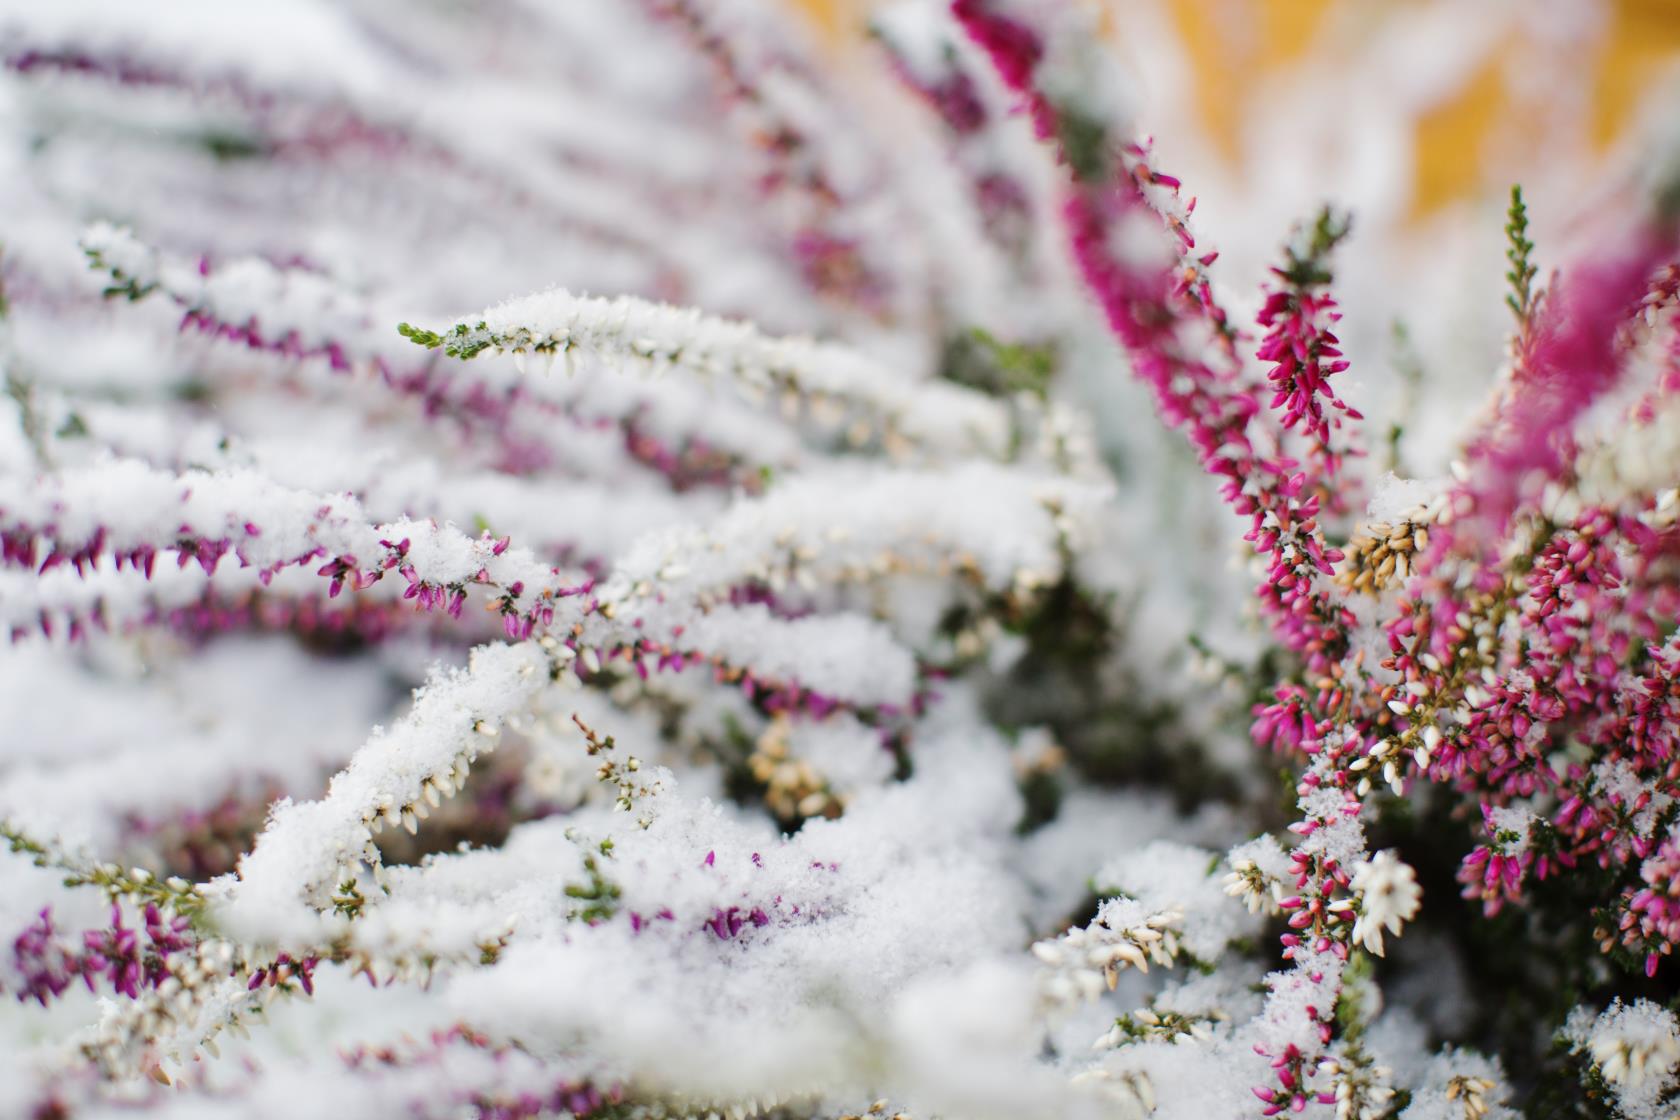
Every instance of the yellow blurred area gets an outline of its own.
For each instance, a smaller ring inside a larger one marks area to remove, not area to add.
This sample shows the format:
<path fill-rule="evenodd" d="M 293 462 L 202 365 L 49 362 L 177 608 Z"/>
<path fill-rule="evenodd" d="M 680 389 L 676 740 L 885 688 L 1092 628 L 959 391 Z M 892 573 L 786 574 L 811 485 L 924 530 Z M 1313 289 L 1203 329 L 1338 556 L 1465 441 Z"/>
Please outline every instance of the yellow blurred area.
<path fill-rule="evenodd" d="M 1246 18 L 1239 33 L 1228 16 L 1235 0 L 1170 0 L 1169 6 L 1196 77 L 1198 111 L 1217 147 L 1234 163 L 1239 155 L 1238 134 L 1248 81 L 1301 64 L 1339 0 L 1238 0 Z M 1547 126 L 1547 107 L 1513 95 L 1506 78 L 1510 54 L 1523 46 L 1516 40 L 1501 45 L 1456 92 L 1424 115 L 1417 124 L 1413 212 L 1424 213 L 1483 186 L 1485 170 L 1473 155 L 1483 151 L 1496 130 L 1518 138 L 1542 135 Z M 1602 151 L 1620 136 L 1641 103 L 1680 60 L 1680 0 L 1608 0 L 1608 24 L 1601 38 L 1582 45 L 1581 65 L 1589 69 L 1588 111 L 1592 142 Z M 829 37 L 844 36 L 854 24 L 859 0 L 794 0 Z"/>

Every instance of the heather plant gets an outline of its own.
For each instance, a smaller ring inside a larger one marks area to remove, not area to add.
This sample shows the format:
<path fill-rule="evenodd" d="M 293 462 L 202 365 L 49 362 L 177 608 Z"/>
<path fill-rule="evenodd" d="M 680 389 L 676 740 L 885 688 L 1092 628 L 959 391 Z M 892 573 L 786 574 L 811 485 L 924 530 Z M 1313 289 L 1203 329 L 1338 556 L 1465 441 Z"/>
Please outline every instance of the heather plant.
<path fill-rule="evenodd" d="M 1092 8 L 1072 0 L 901 0 L 874 8 L 866 52 L 841 57 L 768 0 L 647 0 L 617 4 L 306 2 L 279 6 L 66 0 L 1 8 L 0 613 L 0 837 L 0 1114 L 8 1116 L 807 1117 L 1663 1117 L 1680 1107 L 1680 760 L 1680 242 L 1673 166 L 1657 140 L 1566 217 L 1587 232 L 1549 245 L 1532 195 L 1429 232 L 1315 196 L 1289 225 L 1209 220 L 1146 131 L 1152 109 Z M 1465 288 L 1451 245 L 1488 250 Z M 1413 277 L 1393 244 L 1434 238 Z"/>

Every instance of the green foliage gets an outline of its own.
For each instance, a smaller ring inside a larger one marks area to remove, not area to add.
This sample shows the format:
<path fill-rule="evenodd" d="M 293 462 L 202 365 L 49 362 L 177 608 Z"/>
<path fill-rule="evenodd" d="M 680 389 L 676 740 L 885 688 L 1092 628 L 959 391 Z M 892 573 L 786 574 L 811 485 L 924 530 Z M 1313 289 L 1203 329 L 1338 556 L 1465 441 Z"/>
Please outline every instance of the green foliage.
<path fill-rule="evenodd" d="M 367 901 L 353 878 L 340 883 L 333 897 L 334 912 L 346 918 L 353 919 L 358 918 Z"/>
<path fill-rule="evenodd" d="M 980 610 L 997 618 L 1006 630 L 1026 640 L 1027 651 L 1006 674 L 988 706 L 988 714 L 1006 728 L 1045 727 L 1067 755 L 1069 763 L 1086 778 L 1104 785 L 1140 784 L 1170 790 L 1183 806 L 1234 795 L 1233 778 L 1214 765 L 1201 744 L 1183 733 L 1178 712 L 1171 704 L 1146 701 L 1113 656 L 1122 635 L 1114 622 L 1115 604 L 1093 596 L 1070 580 L 1062 580 L 1028 607 L 991 604 Z M 1039 824 L 1038 815 L 1054 807 L 1047 790 L 1034 790 L 1027 821 Z M 955 611 L 943 623 L 947 632 L 959 630 L 973 621 L 966 608 Z"/>
<path fill-rule="evenodd" d="M 1395 411 L 1396 419 L 1391 422 L 1386 435 L 1387 469 L 1405 477 L 1410 475 L 1402 461 L 1400 446 L 1406 430 L 1404 420 L 1413 416 L 1425 379 L 1425 368 L 1407 326 L 1402 320 L 1397 319 L 1392 323 L 1390 336 L 1393 356 L 1393 367 L 1402 385 L 1401 404 Z"/>
<path fill-rule="evenodd" d="M 1333 279 L 1327 263 L 1329 255 L 1351 230 L 1351 215 L 1326 205 L 1317 214 L 1312 225 L 1303 238 L 1286 247 L 1286 264 L 1275 272 L 1293 288 L 1302 289 L 1325 286 Z"/>
<path fill-rule="evenodd" d="M 1022 818 L 1017 822 L 1016 833 L 1025 835 L 1054 820 L 1059 813 L 1063 795 L 1063 784 L 1056 774 L 1040 770 L 1032 770 L 1022 777 L 1018 783 L 1023 803 Z"/>
<path fill-rule="evenodd" d="M 1531 319 L 1540 295 L 1533 283 L 1537 271 L 1532 262 L 1533 242 L 1528 239 L 1528 223 L 1527 210 L 1520 185 L 1513 184 L 1511 191 L 1511 199 L 1506 227 L 1507 247 L 1506 255 L 1510 268 L 1505 277 L 1512 290 L 1506 295 L 1506 303 L 1517 320 L 1519 337 L 1526 338 L 1531 326 Z"/>
<path fill-rule="evenodd" d="M 1057 142 L 1070 169 L 1079 181 L 1101 186 L 1109 172 L 1106 129 L 1099 119 L 1084 114 L 1072 106 L 1058 105 L 1056 113 L 1058 131 Z"/>
<path fill-rule="evenodd" d="M 442 336 L 434 332 L 410 324 L 406 322 L 402 322 L 397 325 L 399 335 L 427 349 L 435 349 L 443 345 L 444 340 Z"/>
<path fill-rule="evenodd" d="M 572 918 L 592 924 L 609 919 L 616 913 L 621 892 L 619 887 L 607 879 L 601 869 L 597 854 L 603 859 L 611 858 L 613 847 L 611 840 L 607 839 L 594 846 L 596 851 L 584 846 L 583 867 L 589 881 L 583 884 L 569 883 L 564 888 L 565 895 L 584 904 L 570 914 Z M 566 838 L 582 846 L 582 842 L 575 832 L 568 831 Z"/>
<path fill-rule="evenodd" d="M 109 263 L 98 249 L 88 248 L 84 250 L 91 267 L 109 274 L 112 282 L 103 289 L 102 294 L 107 299 L 124 297 L 131 302 L 140 301 L 157 289 L 156 283 L 141 284 L 138 279 L 128 275 L 120 268 Z"/>
<path fill-rule="evenodd" d="M 200 137 L 200 141 L 207 152 L 219 162 L 225 163 L 267 156 L 271 154 L 270 148 L 257 136 L 231 130 L 208 131 Z"/>
<path fill-rule="evenodd" d="M 46 436 L 46 426 L 37 407 L 33 382 L 15 374 L 10 368 L 5 371 L 4 392 L 17 406 L 21 430 L 29 443 L 38 462 L 47 463 L 50 459 Z"/>
<path fill-rule="evenodd" d="M 112 901 L 127 896 L 142 904 L 154 903 L 167 911 L 185 915 L 197 926 L 201 926 L 207 901 L 197 885 L 177 877 L 160 880 L 144 869 L 136 868 L 126 870 L 113 863 L 95 863 L 52 848 L 32 838 L 10 822 L 0 820 L 0 839 L 7 843 L 11 852 L 29 857 L 37 867 L 58 869 L 64 873 L 63 885 L 70 887 L 89 886 L 98 888 Z"/>
<path fill-rule="evenodd" d="M 427 349 L 443 348 L 447 355 L 468 360 L 496 344 L 489 334 L 487 324 L 481 322 L 473 329 L 464 324 L 458 324 L 441 334 L 403 322 L 398 324 L 397 330 L 401 336 Z"/>
<path fill-rule="evenodd" d="M 976 327 L 947 341 L 941 363 L 941 374 L 945 379 L 994 396 L 1007 396 L 1024 392 L 1043 399 L 1059 365 L 1059 355 L 1054 344 L 1016 343 L 1004 342 L 982 328 Z"/>
<path fill-rule="evenodd" d="M 1357 1045 L 1363 1036 L 1367 1023 L 1366 1019 L 1368 990 L 1374 979 L 1374 960 L 1368 953 L 1356 949 L 1351 954 L 1343 974 L 1342 990 L 1337 999 L 1333 1013 L 1338 1036 L 1350 1044 Z"/>
<path fill-rule="evenodd" d="M 1171 1040 L 1185 1036 L 1191 1036 L 1200 1029 L 1204 1032 L 1220 1022 L 1221 1018 L 1214 1015 L 1192 1014 L 1151 1008 L 1146 1010 L 1119 1016 L 1114 1025 L 1127 1041 L 1150 1041 Z"/>

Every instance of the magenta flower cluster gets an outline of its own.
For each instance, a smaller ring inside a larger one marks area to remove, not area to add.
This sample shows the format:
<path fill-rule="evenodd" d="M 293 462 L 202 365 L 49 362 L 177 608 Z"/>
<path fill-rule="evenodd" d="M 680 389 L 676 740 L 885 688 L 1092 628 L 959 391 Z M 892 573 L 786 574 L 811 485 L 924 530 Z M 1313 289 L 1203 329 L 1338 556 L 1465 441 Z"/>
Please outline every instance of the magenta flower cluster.
<path fill-rule="evenodd" d="M 20 1000 L 34 999 L 44 1006 L 80 979 L 91 993 L 106 984 L 114 994 L 137 1000 L 144 989 L 155 989 L 171 975 L 170 960 L 197 947 L 188 919 L 179 915 L 166 917 L 155 903 L 147 903 L 142 912 L 142 927 L 125 926 L 122 906 L 113 903 L 110 927 L 82 932 L 79 938 L 69 937 L 55 925 L 48 909 L 13 940 L 13 965 L 22 979 L 17 995 Z"/>

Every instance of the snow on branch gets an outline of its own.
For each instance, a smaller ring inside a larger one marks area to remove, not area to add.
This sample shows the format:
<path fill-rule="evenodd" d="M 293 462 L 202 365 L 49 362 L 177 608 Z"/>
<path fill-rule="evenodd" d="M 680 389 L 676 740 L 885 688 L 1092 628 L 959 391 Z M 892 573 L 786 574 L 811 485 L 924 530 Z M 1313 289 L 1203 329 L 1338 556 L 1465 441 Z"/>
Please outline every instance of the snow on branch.
<path fill-rule="evenodd" d="M 889 445 L 903 441 L 950 453 L 1002 454 L 1009 436 L 1006 416 L 996 403 L 950 386 L 907 380 L 848 348 L 801 338 L 771 338 L 750 324 L 711 317 L 696 311 L 625 297 L 611 299 L 577 296 L 558 289 L 511 300 L 438 332 L 405 324 L 398 329 L 412 342 L 466 360 L 489 351 L 513 353 L 517 362 L 536 355 L 546 368 L 561 358 L 569 371 L 578 357 L 595 357 L 630 368 L 679 371 L 690 376 L 730 379 L 755 396 L 792 409 L 809 409 L 818 421 L 836 427 L 860 421 Z"/>

